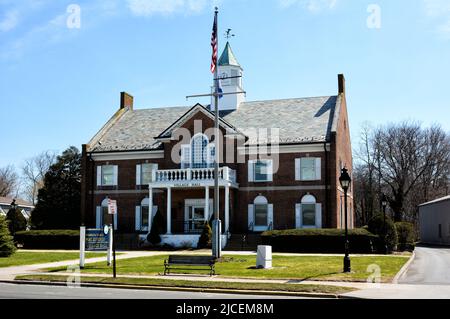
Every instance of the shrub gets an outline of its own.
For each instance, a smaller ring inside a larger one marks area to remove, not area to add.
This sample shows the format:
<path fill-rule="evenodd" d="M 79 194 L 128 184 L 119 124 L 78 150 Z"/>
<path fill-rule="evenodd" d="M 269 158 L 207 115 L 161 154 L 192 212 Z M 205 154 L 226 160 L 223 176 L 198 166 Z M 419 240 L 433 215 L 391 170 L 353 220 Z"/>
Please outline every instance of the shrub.
<path fill-rule="evenodd" d="M 78 230 L 32 230 L 30 231 L 25 231 L 17 232 L 15 236 L 15 240 L 25 248 L 28 249 L 79 249 L 79 235 L 80 235 Z"/>
<path fill-rule="evenodd" d="M 263 244 L 272 246 L 273 251 L 280 252 L 309 253 L 344 253 L 345 245 L 345 231 L 338 229 L 291 229 L 293 230 L 269 231 L 265 232 L 261 235 Z M 351 253 L 373 253 L 373 244 L 377 241 L 378 237 L 363 229 L 354 229 L 348 231 L 349 237 L 349 247 Z"/>
<path fill-rule="evenodd" d="M 6 216 L 6 220 L 8 221 L 8 226 L 10 233 L 14 235 L 17 232 L 26 230 L 27 226 L 27 221 L 26 219 L 21 212 L 22 211 L 18 208 L 14 209 L 11 208 L 8 212 Z"/>
<path fill-rule="evenodd" d="M 413 251 L 415 247 L 415 244 L 417 239 L 417 235 L 413 224 L 412 223 L 404 222 L 396 222 L 395 225 L 397 231 L 398 243 L 398 250 L 401 251 Z"/>
<path fill-rule="evenodd" d="M 16 248 L 14 244 L 13 238 L 10 234 L 6 220 L 3 216 L 0 215 L 0 257 L 8 257 L 12 255 L 15 252 Z"/>
<path fill-rule="evenodd" d="M 375 216 L 370 220 L 368 224 L 368 228 L 370 232 L 379 236 L 379 240 L 377 243 L 377 248 L 380 252 L 384 252 L 386 245 L 389 252 L 395 251 L 397 248 L 398 241 L 396 228 L 394 222 L 386 215 L 386 228 L 385 230 L 384 218 L 385 217 L 381 214 Z"/>
<path fill-rule="evenodd" d="M 199 241 L 197 247 L 198 249 L 211 248 L 212 242 L 211 244 L 212 234 L 212 230 L 210 224 L 207 222 L 205 222 L 204 227 L 202 231 L 202 233 L 199 239 Z"/>
<path fill-rule="evenodd" d="M 154 245 L 161 243 L 161 240 L 160 235 L 164 233 L 166 225 L 165 224 L 165 220 L 160 210 L 158 210 L 154 217 L 149 235 L 147 237 L 147 241 Z"/>

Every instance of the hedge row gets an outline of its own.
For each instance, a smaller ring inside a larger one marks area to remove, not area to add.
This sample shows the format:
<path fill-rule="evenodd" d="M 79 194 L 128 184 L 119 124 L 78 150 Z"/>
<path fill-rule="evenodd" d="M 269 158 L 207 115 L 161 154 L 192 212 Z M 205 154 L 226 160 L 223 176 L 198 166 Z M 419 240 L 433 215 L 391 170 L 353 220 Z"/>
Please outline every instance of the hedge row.
<path fill-rule="evenodd" d="M 26 249 L 79 249 L 79 237 L 80 235 L 79 230 L 33 230 L 29 231 L 25 231 L 17 232 L 15 236 L 15 241 Z"/>
<path fill-rule="evenodd" d="M 261 236 L 263 244 L 272 246 L 273 251 L 278 252 L 309 253 L 344 253 L 345 241 L 345 231 L 337 229 L 293 229 L 291 230 L 272 231 L 264 232 Z M 354 229 L 348 231 L 349 237 L 349 245 L 350 253 L 375 253 L 378 246 L 379 237 L 371 233 L 365 229 Z"/>

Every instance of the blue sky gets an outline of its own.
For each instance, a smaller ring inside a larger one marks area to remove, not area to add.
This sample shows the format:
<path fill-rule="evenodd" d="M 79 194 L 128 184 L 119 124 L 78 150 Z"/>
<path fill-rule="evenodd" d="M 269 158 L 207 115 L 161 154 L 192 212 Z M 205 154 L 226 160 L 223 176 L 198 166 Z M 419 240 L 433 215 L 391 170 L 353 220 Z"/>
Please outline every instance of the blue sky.
<path fill-rule="evenodd" d="M 210 40 L 213 5 L 220 5 L 220 34 L 231 27 L 237 36 L 232 39 L 232 47 L 245 72 L 244 82 L 248 100 L 255 100 L 328 95 L 337 93 L 337 73 L 346 74 L 351 129 L 355 148 L 362 123 L 369 121 L 375 125 L 404 120 L 417 120 L 425 124 L 438 123 L 450 132 L 449 78 L 450 70 L 450 1 L 446 0 L 220 0 L 124 0 L 100 1 L 0 0 L 0 109 L 2 128 L 0 167 L 12 163 L 19 169 L 23 160 L 45 150 L 61 151 L 72 144 L 79 147 L 90 139 L 119 106 L 119 92 L 126 91 L 134 95 L 136 108 L 187 105 L 185 95 L 207 92 L 211 83 L 210 64 Z M 71 14 L 66 11 L 71 3 L 80 7 L 80 28 L 68 28 L 67 21 Z M 381 21 L 381 28 L 368 27 L 368 17 Z"/>

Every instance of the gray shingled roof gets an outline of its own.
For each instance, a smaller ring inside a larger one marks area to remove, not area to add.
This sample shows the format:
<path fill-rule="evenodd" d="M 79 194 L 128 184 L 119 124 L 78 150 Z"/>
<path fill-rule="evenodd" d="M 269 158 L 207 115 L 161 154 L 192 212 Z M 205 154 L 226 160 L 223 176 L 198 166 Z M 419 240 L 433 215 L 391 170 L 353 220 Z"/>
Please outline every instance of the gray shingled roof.
<path fill-rule="evenodd" d="M 246 102 L 241 104 L 238 110 L 221 114 L 223 119 L 248 136 L 254 136 L 250 133 L 256 129 L 279 128 L 280 144 L 318 142 L 324 142 L 328 139 L 331 132 L 336 109 L 339 104 L 339 97 L 335 96 L 264 101 Z M 95 152 L 158 149 L 161 145 L 155 138 L 192 108 L 190 107 L 174 107 L 170 108 L 163 108 L 139 110 L 129 110 L 115 123 L 103 131 L 99 132 L 92 142 L 96 141 L 88 151 Z M 261 135 L 259 141 L 252 137 L 246 144 L 263 144 L 270 141 L 261 140 Z"/>

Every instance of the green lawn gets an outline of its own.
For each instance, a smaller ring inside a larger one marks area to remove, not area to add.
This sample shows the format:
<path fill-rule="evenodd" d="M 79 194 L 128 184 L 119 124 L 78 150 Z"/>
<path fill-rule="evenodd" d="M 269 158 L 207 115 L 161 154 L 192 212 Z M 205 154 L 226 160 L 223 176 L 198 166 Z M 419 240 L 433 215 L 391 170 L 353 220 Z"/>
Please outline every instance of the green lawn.
<path fill-rule="evenodd" d="M 254 268 L 256 261 L 256 256 L 226 256 L 224 262 L 216 263 L 216 272 L 219 276 L 228 277 L 271 279 L 323 280 L 344 281 L 366 281 L 370 274 L 366 271 L 369 265 L 378 265 L 381 271 L 382 281 L 387 282 L 391 281 L 401 268 L 408 261 L 409 256 L 364 256 L 352 257 L 352 274 L 342 274 L 343 257 L 339 257 L 327 256 L 323 257 L 309 256 L 273 256 L 273 269 L 265 270 L 259 270 Z M 163 262 L 169 256 L 155 256 L 120 260 L 117 261 L 117 272 L 122 275 L 128 274 L 139 275 L 155 275 L 163 273 L 164 269 Z M 97 263 L 93 264 L 87 264 L 83 272 L 88 273 L 105 273 L 109 274 L 113 271 L 103 263 Z M 65 271 L 65 268 L 56 268 L 49 271 Z M 187 273 L 200 273 L 197 271 L 187 271 Z"/>
<path fill-rule="evenodd" d="M 296 284 L 261 283 L 249 283 L 196 281 L 178 280 L 151 279 L 147 278 L 119 278 L 85 277 L 81 279 L 81 283 L 97 283 L 108 284 L 131 285 L 157 287 L 197 288 L 202 290 L 207 289 L 247 290 L 270 291 L 275 291 L 303 293 L 316 293 L 337 295 L 357 290 L 353 288 L 324 285 Z M 18 276 L 14 280 L 27 280 L 53 282 L 67 282 L 67 276 L 45 275 L 24 275 Z"/>
<path fill-rule="evenodd" d="M 5 267 L 27 265 L 45 263 L 62 261 L 69 260 L 74 260 L 79 258 L 79 253 L 75 251 L 73 252 L 42 252 L 18 251 L 10 257 L 0 258 L 0 267 Z M 86 253 L 86 258 L 98 257 L 102 257 L 107 255 L 104 253 L 92 253 L 88 252 L 90 253 Z"/>

